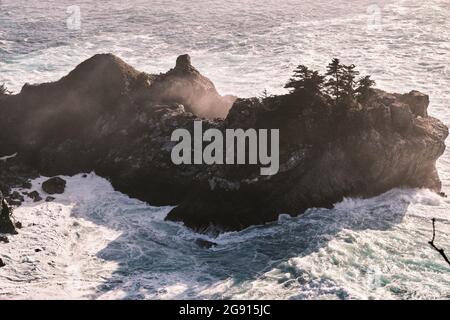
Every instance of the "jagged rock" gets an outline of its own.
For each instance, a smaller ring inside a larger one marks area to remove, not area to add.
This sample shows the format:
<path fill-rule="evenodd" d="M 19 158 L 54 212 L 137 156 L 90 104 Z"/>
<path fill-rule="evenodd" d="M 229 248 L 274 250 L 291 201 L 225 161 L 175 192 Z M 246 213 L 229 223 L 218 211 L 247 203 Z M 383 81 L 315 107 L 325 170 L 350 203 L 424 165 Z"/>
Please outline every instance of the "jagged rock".
<path fill-rule="evenodd" d="M 59 177 L 53 177 L 49 179 L 42 183 L 42 188 L 46 193 L 51 194 L 60 194 L 64 193 L 66 182 L 65 180 Z"/>
<path fill-rule="evenodd" d="M 412 113 L 417 116 L 426 117 L 428 116 L 427 111 L 427 110 L 429 103 L 429 96 L 418 91 L 413 90 L 407 94 L 401 95 L 400 99 L 406 104 L 408 105 Z"/>
<path fill-rule="evenodd" d="M 23 195 L 22 195 L 17 191 L 15 191 L 11 193 L 10 198 L 16 200 L 18 200 L 22 202 L 24 201 L 24 199 Z"/>
<path fill-rule="evenodd" d="M 25 194 L 29 197 L 35 202 L 41 201 L 42 199 L 42 198 L 39 193 L 38 191 L 32 191 L 32 192 Z"/>
<path fill-rule="evenodd" d="M 9 203 L 15 206 L 20 206 L 24 199 L 23 195 L 17 191 L 13 191 L 15 192 L 12 192 L 9 198 L 8 204 Z"/>
<path fill-rule="evenodd" d="M 191 65 L 191 59 L 189 55 L 185 54 L 178 57 L 176 61 L 176 66 L 165 74 L 160 76 L 154 81 L 150 87 L 150 94 L 152 99 L 163 102 L 173 101 L 184 105 L 186 109 L 201 117 L 214 118 L 224 118 L 228 112 L 237 97 L 229 95 L 223 97 L 219 95 L 213 83 L 199 72 L 196 68 Z"/>
<path fill-rule="evenodd" d="M 18 234 L 13 223 L 11 220 L 11 210 L 1 191 L 0 192 L 0 233 Z"/>
<path fill-rule="evenodd" d="M 414 119 L 414 115 L 411 112 L 408 106 L 400 103 L 392 103 L 390 106 L 392 121 L 394 126 L 404 133 L 408 131 L 412 128 Z"/>
<path fill-rule="evenodd" d="M 11 197 L 5 197 L 5 198 L 9 205 L 18 207 L 19 206 L 22 204 L 22 201 L 10 198 Z"/>
<path fill-rule="evenodd" d="M 51 202 L 55 200 L 55 198 L 51 196 L 47 196 L 45 199 L 46 202 Z"/>
<path fill-rule="evenodd" d="M 4 154 L 19 153 L 13 161 L 30 171 L 49 176 L 66 175 L 95 171 L 99 175 L 108 178 L 115 189 L 154 205 L 177 205 L 166 217 L 171 220 L 181 221 L 187 226 L 200 231 L 216 231 L 238 230 L 248 226 L 276 220 L 280 213 L 299 214 L 311 207 L 330 207 L 345 196 L 371 197 L 395 187 L 426 187 L 439 193 L 441 186 L 435 163 L 444 151 L 448 128 L 440 121 L 427 115 L 428 96 L 414 91 L 407 94 L 393 94 L 375 89 L 363 103 L 351 102 L 345 112 L 337 109 L 326 99 L 318 99 L 310 106 L 293 94 L 257 99 L 235 99 L 220 96 L 211 81 L 193 67 L 188 56 L 179 56 L 175 67 L 163 75 L 142 74 L 112 54 L 93 56 L 57 82 L 24 86 L 20 94 L 5 96 L 0 102 L 2 108 L 0 147 Z M 193 121 L 202 119 L 204 129 L 215 128 L 223 132 L 228 128 L 259 128 L 280 130 L 280 170 L 276 175 L 263 177 L 259 173 L 260 165 L 173 165 L 170 154 L 175 143 L 170 139 L 173 130 L 180 128 L 193 132 Z"/>
<path fill-rule="evenodd" d="M 32 169 L 24 162 L 26 155 L 18 154 L 18 155 L 5 161 L 0 161 L 0 192 L 1 190 L 6 197 L 11 192 L 11 188 L 17 187 L 21 187 L 29 178 L 34 178 L 37 176 L 37 172 Z M 5 145 L 5 140 L 2 138 L 5 137 L 9 134 L 4 130 L 0 139 L 0 155 L 7 154 L 11 154 L 15 147 L 13 146 Z M 2 119 L 0 119 L 0 124 L 2 123 Z M 1 107 L 1 101 L 0 104 Z"/>

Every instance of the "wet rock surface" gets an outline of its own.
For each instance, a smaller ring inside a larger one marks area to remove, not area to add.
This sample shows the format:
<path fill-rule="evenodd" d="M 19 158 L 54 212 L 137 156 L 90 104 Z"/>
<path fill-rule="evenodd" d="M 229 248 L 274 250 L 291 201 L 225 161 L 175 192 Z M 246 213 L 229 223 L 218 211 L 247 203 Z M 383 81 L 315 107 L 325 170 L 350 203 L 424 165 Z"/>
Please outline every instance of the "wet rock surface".
<path fill-rule="evenodd" d="M 48 194 L 60 194 L 64 193 L 66 182 L 65 180 L 59 177 L 52 177 L 42 183 L 42 189 Z"/>
<path fill-rule="evenodd" d="M 39 193 L 38 191 L 33 191 L 25 194 L 35 202 L 41 201 L 42 199 L 42 198 Z"/>
<path fill-rule="evenodd" d="M 2 193 L 0 191 L 0 233 L 9 234 L 17 234 L 17 232 L 14 224 L 12 220 L 11 219 L 12 211 Z"/>

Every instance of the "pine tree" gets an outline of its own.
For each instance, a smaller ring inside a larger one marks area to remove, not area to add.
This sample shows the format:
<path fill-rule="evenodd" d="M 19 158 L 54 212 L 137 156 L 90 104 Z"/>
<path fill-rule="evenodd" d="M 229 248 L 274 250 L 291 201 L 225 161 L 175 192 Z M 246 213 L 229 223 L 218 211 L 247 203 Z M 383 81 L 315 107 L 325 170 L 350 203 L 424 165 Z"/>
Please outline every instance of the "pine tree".
<path fill-rule="evenodd" d="M 303 65 L 299 65 L 295 71 L 294 69 L 294 75 L 284 87 L 290 89 L 291 94 L 298 94 L 310 97 L 313 97 L 321 94 L 324 82 L 324 76 L 320 75 L 317 71 L 313 71 L 309 69 Z"/>
<path fill-rule="evenodd" d="M 268 92 L 267 89 L 264 89 L 260 96 L 260 99 L 263 100 L 269 98 L 271 96 Z"/>
<path fill-rule="evenodd" d="M 363 100 L 366 99 L 370 92 L 372 87 L 376 84 L 374 80 L 370 79 L 370 75 L 363 77 L 358 80 L 358 86 L 356 90 L 357 95 L 359 100 Z"/>
<path fill-rule="evenodd" d="M 344 85 L 343 80 L 344 66 L 340 64 L 340 59 L 334 58 L 331 63 L 327 66 L 327 70 L 326 74 L 329 78 L 327 82 L 326 81 L 326 86 L 329 90 L 329 94 L 337 101 L 339 100 L 342 94 L 343 87 Z"/>
<path fill-rule="evenodd" d="M 356 66 L 354 64 L 347 66 L 343 66 L 343 74 L 342 78 L 343 86 L 343 94 L 348 97 L 354 97 L 355 91 L 356 91 L 355 87 L 357 83 L 356 78 L 359 74 L 359 71 L 355 70 Z"/>

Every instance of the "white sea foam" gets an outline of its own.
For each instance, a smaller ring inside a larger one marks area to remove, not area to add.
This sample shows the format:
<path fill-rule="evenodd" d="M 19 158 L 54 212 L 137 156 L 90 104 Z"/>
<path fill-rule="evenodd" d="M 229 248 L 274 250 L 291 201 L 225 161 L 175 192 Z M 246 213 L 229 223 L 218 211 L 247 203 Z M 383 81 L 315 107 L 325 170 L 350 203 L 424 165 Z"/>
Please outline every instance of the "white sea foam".
<path fill-rule="evenodd" d="M 298 218 L 283 216 L 278 222 L 221 235 L 215 239 L 204 237 L 219 244 L 213 249 L 202 249 L 194 243 L 199 236 L 179 224 L 163 221 L 170 207 L 155 208 L 113 190 L 108 181 L 93 174 L 84 177 L 80 174 L 73 177 L 63 177 L 67 182 L 66 191 L 52 202 L 42 201 L 35 203 L 28 199 L 24 205 L 15 210 L 14 216 L 25 225 L 17 236 L 10 236 L 10 243 L 1 245 L 1 255 L 7 266 L 0 269 L 0 298 L 142 299 L 147 298 L 169 299 L 174 298 L 247 298 L 252 299 L 275 298 L 334 298 L 449 298 L 450 280 L 448 276 L 450 269 L 427 243 L 431 236 L 431 217 L 437 217 L 437 243 L 444 245 L 450 242 L 450 221 L 447 213 L 450 203 L 427 190 L 396 189 L 371 199 L 346 199 L 331 209 L 311 209 Z M 40 186 L 45 177 L 33 181 L 32 189 L 45 195 Z"/>

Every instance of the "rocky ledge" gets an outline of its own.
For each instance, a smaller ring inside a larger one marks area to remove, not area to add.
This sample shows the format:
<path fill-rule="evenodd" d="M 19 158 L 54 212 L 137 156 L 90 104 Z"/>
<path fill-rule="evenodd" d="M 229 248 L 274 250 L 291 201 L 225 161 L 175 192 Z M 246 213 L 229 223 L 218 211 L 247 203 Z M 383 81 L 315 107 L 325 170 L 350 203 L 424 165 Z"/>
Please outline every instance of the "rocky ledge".
<path fill-rule="evenodd" d="M 94 171 L 99 175 L 108 178 L 117 190 L 155 205 L 176 205 L 166 219 L 183 222 L 197 231 L 213 231 L 238 230 L 248 226 L 276 220 L 280 213 L 297 215 L 312 207 L 330 207 L 345 196 L 370 197 L 396 187 L 424 187 L 439 192 L 442 187 L 434 163 L 444 151 L 448 129 L 443 123 L 427 114 L 428 96 L 415 91 L 405 94 L 393 94 L 373 89 L 363 103 L 355 103 L 346 107 L 345 112 L 338 112 L 330 101 L 321 97 L 308 104 L 293 94 L 246 99 L 219 95 L 213 83 L 192 66 L 188 55 L 178 57 L 175 67 L 166 73 L 156 75 L 139 72 L 114 55 L 98 54 L 82 63 L 60 81 L 35 85 L 25 84 L 19 94 L 0 96 L 0 156 L 17 155 L 0 162 L 0 189 L 7 195 L 11 187 L 23 184 L 26 179 L 40 174 L 48 176 L 65 175 Z M 171 160 L 171 150 L 176 143 L 171 141 L 171 134 L 177 127 L 193 131 L 193 121 L 203 119 L 203 128 L 280 129 L 280 169 L 276 175 L 260 176 L 259 165 L 174 165 Z"/>

